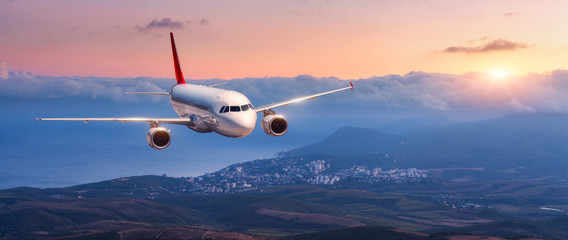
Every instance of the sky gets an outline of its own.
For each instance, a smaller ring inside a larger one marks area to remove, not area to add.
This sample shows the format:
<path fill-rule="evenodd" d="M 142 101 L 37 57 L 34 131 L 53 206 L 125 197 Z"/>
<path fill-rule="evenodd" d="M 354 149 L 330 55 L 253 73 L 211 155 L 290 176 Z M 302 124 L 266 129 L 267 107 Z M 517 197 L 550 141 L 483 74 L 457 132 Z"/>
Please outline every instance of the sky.
<path fill-rule="evenodd" d="M 196 176 L 222 168 L 230 164 L 273 156 L 277 153 L 321 141 L 340 127 L 351 126 L 381 129 L 401 119 L 447 119 L 446 124 L 463 123 L 518 113 L 568 113 L 568 73 L 566 69 L 568 48 L 567 14 L 568 1 L 447 1 L 443 0 L 303 1 L 154 1 L 136 0 L 110 1 L 52 0 L 48 1 L 0 0 L 0 111 L 0 189 L 20 186 L 59 187 L 136 175 Z M 215 134 L 200 134 L 181 126 L 167 126 L 172 132 L 172 143 L 167 149 L 159 151 L 150 148 L 145 140 L 148 124 L 36 122 L 33 117 L 177 117 L 166 97 L 124 95 L 124 91 L 168 91 L 175 81 L 168 32 L 174 32 L 184 75 L 190 83 L 213 84 L 229 80 L 222 88 L 243 92 L 256 106 L 347 86 L 350 80 L 356 85 L 354 91 L 345 91 L 277 109 L 289 122 L 288 132 L 282 137 L 272 137 L 263 133 L 259 125 L 249 137 L 237 139 L 228 138 Z"/>
<path fill-rule="evenodd" d="M 495 72 L 499 74 L 513 74 L 542 73 L 566 68 L 568 63 L 565 59 L 568 48 L 568 33 L 566 29 L 568 2 L 561 0 L 530 1 L 526 0 L 490 0 L 468 1 L 442 0 L 389 0 L 325 1 L 298 0 L 282 1 L 260 0 L 224 1 L 189 1 L 185 0 L 159 1 L 137 0 L 114 1 L 54 0 L 0 0 L 0 60 L 9 70 L 31 72 L 42 75 L 59 76 L 149 77 L 172 78 L 173 72 L 168 34 L 171 30 L 175 34 L 184 75 L 190 79 L 265 77 L 292 77 L 303 74 L 319 77 L 333 76 L 344 79 L 355 79 L 392 74 L 402 75 L 414 71 L 460 74 L 472 72 Z"/>

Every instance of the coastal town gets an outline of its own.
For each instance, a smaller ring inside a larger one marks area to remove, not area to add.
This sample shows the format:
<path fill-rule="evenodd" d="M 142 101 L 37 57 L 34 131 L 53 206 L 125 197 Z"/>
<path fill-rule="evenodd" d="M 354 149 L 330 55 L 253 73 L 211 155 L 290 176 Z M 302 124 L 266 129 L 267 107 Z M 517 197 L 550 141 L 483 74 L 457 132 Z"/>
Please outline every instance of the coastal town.
<path fill-rule="evenodd" d="M 391 182 L 398 183 L 422 181 L 428 177 L 428 171 L 414 168 L 400 169 L 384 169 L 376 167 L 372 168 L 362 165 L 355 165 L 345 168 L 341 168 L 335 167 L 333 161 L 322 159 L 309 160 L 284 156 L 279 156 L 272 159 L 260 159 L 249 162 L 235 164 L 222 169 L 216 172 L 207 174 L 197 177 L 191 177 L 184 179 L 187 183 L 187 188 L 182 189 L 183 192 L 206 193 L 228 193 L 261 190 L 266 187 L 271 186 L 302 184 L 333 185 L 337 186 L 347 181 L 354 181 L 364 184 L 375 184 L 381 182 Z"/>

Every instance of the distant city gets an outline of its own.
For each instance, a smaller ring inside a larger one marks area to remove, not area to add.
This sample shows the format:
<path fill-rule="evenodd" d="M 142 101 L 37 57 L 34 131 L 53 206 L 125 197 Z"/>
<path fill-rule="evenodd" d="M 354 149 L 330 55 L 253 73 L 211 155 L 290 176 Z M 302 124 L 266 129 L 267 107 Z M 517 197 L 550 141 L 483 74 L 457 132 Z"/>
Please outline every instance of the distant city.
<path fill-rule="evenodd" d="M 412 168 L 402 169 L 392 169 L 372 168 L 362 165 L 354 165 L 348 168 L 338 168 L 333 166 L 332 161 L 326 161 L 325 159 L 307 160 L 302 157 L 291 157 L 282 154 L 272 159 L 260 159 L 249 162 L 234 164 L 218 171 L 197 177 L 182 178 L 187 185 L 176 186 L 172 189 L 159 189 L 159 192 L 167 191 L 190 193 L 230 193 L 250 191 L 262 191 L 264 187 L 273 186 L 302 184 L 333 185 L 339 185 L 345 181 L 355 181 L 359 183 L 365 183 L 372 184 L 380 182 L 391 182 L 398 183 L 422 181 L 428 177 L 428 170 Z M 150 195 L 149 199 L 153 199 L 156 195 Z"/>

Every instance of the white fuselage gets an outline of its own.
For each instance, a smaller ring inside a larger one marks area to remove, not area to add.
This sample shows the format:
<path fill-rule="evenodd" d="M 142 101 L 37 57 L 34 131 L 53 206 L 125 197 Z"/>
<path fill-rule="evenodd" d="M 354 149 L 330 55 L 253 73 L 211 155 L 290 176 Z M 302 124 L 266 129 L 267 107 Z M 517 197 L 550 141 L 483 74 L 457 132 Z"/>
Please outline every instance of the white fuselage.
<path fill-rule="evenodd" d="M 244 137 L 250 134 L 255 128 L 257 118 L 257 114 L 248 98 L 243 94 L 233 91 L 210 87 L 191 84 L 179 84 L 173 86 L 171 90 L 171 103 L 173 108 L 180 117 L 185 118 L 190 118 L 193 124 L 187 126 L 198 132 L 215 132 L 225 136 L 236 138 Z"/>

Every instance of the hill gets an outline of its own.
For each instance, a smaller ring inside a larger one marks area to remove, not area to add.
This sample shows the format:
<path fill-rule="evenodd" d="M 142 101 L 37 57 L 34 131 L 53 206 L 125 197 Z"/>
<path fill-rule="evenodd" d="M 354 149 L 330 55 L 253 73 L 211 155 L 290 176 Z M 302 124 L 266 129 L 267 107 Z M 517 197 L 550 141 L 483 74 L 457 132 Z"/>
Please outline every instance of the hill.
<path fill-rule="evenodd" d="M 404 168 L 432 169 L 447 168 L 479 168 L 499 171 L 499 173 L 488 173 L 490 177 L 498 177 L 504 173 L 516 173 L 506 176 L 510 178 L 554 176 L 565 177 L 568 169 L 568 137 L 568 114 L 527 114 L 510 115 L 500 118 L 465 124 L 453 125 L 438 130 L 406 135 L 398 135 L 388 134 L 372 129 L 346 127 L 339 130 L 321 142 L 290 151 L 284 154 L 296 156 L 314 156 L 327 157 L 331 159 L 350 159 L 352 165 L 363 164 L 370 168 L 379 167 L 383 169 Z"/>
<path fill-rule="evenodd" d="M 448 126 L 452 124 L 452 121 L 446 117 L 442 115 L 427 115 L 418 117 L 408 118 L 397 120 L 384 125 L 379 128 L 382 131 L 386 133 L 393 134 L 406 135 L 438 130 Z"/>
<path fill-rule="evenodd" d="M 332 230 L 320 232 L 297 235 L 287 237 L 287 239 L 302 240 L 340 240 L 347 239 L 370 240 L 380 239 L 383 240 L 398 240 L 402 239 L 409 240 L 481 240 L 485 239 L 496 240 L 505 240 L 510 238 L 495 237 L 484 235 L 477 235 L 460 232 L 440 232 L 431 234 L 427 234 L 401 230 L 392 228 L 371 226 L 372 227 L 358 227 Z M 528 237 L 514 237 L 514 239 L 523 240 L 537 240 L 540 238 Z"/>
<path fill-rule="evenodd" d="M 27 232 L 5 235 L 3 239 L 38 239 L 67 240 L 93 240 L 100 239 L 111 240 L 134 239 L 153 239 L 157 240 L 162 239 L 180 239 L 189 240 L 193 239 L 198 240 L 204 239 L 217 240 L 230 240 L 234 239 L 245 240 L 268 240 L 270 238 L 231 232 L 214 231 L 187 226 L 166 225 L 143 222 L 117 221 L 115 220 L 104 220 L 83 224 L 63 227 L 50 231 L 43 231 Z"/>
<path fill-rule="evenodd" d="M 38 189 L 22 188 L 0 191 L 0 238 L 17 239 L 39 239 L 59 236 L 99 237 L 114 238 L 118 235 L 174 231 L 189 234 L 196 228 L 212 231 L 224 231 L 275 237 L 316 232 L 350 227 L 348 233 L 354 236 L 365 235 L 386 238 L 410 231 L 435 232 L 457 231 L 485 235 L 516 237 L 528 236 L 545 238 L 566 239 L 566 231 L 560 227 L 566 220 L 558 213 L 548 213 L 544 210 L 538 211 L 533 204 L 540 199 L 532 195 L 527 198 L 517 198 L 515 203 L 508 197 L 504 197 L 510 207 L 519 206 L 535 212 L 531 214 L 502 211 L 490 204 L 506 209 L 504 204 L 487 194 L 496 193 L 490 184 L 486 192 L 474 184 L 468 186 L 478 190 L 468 196 L 458 191 L 468 192 L 467 185 L 449 186 L 442 195 L 434 187 L 421 193 L 418 185 L 397 185 L 398 192 L 379 192 L 357 189 L 330 189 L 323 186 L 303 185 L 268 187 L 261 191 L 226 194 L 189 194 L 171 188 L 177 186 L 171 182 L 184 182 L 184 179 L 153 176 L 127 178 L 60 189 Z M 388 226 L 388 231 L 375 231 L 382 228 L 351 228 L 361 226 Z M 493 232 L 481 231 L 492 225 L 504 226 Z M 140 188 L 124 187 L 129 178 Z M 518 232 L 518 227 L 532 225 L 530 231 Z M 558 204 L 566 203 L 566 197 L 552 199 Z M 311 235 L 297 235 L 299 239 L 311 238 Z M 475 201 L 490 205 L 479 207 Z M 424 235 L 412 233 L 417 238 Z M 451 194 L 458 197 L 443 197 Z M 512 225 L 506 222 L 517 222 Z M 505 185 L 503 189 L 511 189 Z"/>
<path fill-rule="evenodd" d="M 349 239 L 368 240 L 372 240 L 376 239 L 379 235 L 381 240 L 397 240 L 401 239 L 412 240 L 429 240 L 429 234 L 424 234 L 407 231 L 402 231 L 397 229 L 382 227 L 357 227 L 353 228 L 339 229 L 321 232 L 290 236 L 289 239 L 294 239 L 301 240 L 305 239 L 316 240 L 336 240 Z"/>

